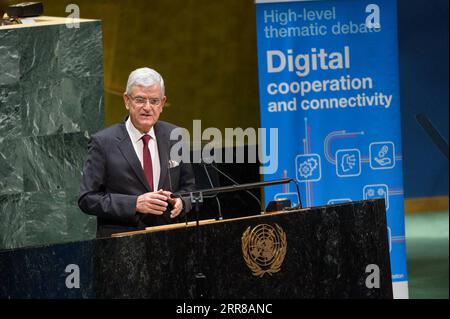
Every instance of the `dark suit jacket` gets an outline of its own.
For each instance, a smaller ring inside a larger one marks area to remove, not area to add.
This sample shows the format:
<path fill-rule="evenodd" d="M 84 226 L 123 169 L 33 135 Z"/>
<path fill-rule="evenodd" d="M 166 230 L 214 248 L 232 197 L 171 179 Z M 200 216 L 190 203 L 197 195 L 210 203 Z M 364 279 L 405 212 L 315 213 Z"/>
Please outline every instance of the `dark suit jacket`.
<path fill-rule="evenodd" d="M 84 172 L 78 204 L 82 211 L 88 214 L 97 216 L 97 237 L 104 237 L 117 232 L 141 229 L 152 226 L 168 224 L 179 220 L 169 218 L 171 206 L 163 215 L 143 214 L 136 212 L 136 202 L 138 196 L 151 190 L 146 179 L 140 162 L 136 154 L 124 122 L 103 130 L 93 135 L 89 141 L 87 158 L 84 168 Z M 169 168 L 170 147 L 178 141 L 170 141 L 170 133 L 176 126 L 159 120 L 154 126 L 160 161 L 161 171 L 158 189 L 168 190 L 173 192 L 194 190 L 195 182 L 191 164 L 182 162 L 177 166 Z M 183 198 L 185 214 L 192 208 L 188 198 Z"/>

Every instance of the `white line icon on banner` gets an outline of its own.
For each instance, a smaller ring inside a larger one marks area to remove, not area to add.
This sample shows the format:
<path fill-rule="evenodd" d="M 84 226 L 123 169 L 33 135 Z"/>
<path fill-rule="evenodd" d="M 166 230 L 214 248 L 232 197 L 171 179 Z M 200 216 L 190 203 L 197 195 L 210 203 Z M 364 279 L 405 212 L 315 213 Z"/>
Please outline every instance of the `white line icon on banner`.
<path fill-rule="evenodd" d="M 364 186 L 363 191 L 363 197 L 365 200 L 368 199 L 385 198 L 386 212 L 389 208 L 389 199 L 388 186 L 385 184 L 375 184 L 373 185 L 368 185 Z"/>
<path fill-rule="evenodd" d="M 296 177 L 299 182 L 308 182 L 319 181 L 321 178 L 321 160 L 320 155 L 316 154 L 305 154 L 301 155 L 297 155 L 295 160 L 296 162 Z"/>
<path fill-rule="evenodd" d="M 352 177 L 361 175 L 361 155 L 359 149 L 343 149 L 337 151 L 335 156 L 336 160 L 336 172 L 337 176 L 342 177 Z"/>
<path fill-rule="evenodd" d="M 390 169 L 394 168 L 395 164 L 395 148 L 394 143 L 389 141 L 383 142 L 374 142 L 369 145 L 369 149 L 370 165 L 371 169 L 376 170 Z"/>
<path fill-rule="evenodd" d="M 339 198 L 337 199 L 332 199 L 328 200 L 327 205 L 331 205 L 345 203 L 352 202 L 352 199 L 350 198 Z"/>

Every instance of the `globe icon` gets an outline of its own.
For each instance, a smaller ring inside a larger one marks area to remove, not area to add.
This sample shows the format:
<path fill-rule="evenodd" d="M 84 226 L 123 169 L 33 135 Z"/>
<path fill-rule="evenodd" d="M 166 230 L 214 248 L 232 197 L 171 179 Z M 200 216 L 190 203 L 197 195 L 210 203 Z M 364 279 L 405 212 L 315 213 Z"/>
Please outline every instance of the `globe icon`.
<path fill-rule="evenodd" d="M 266 224 L 262 224 L 255 228 L 252 232 L 251 240 L 249 244 L 249 251 L 252 258 L 258 265 L 262 267 L 266 267 L 272 264 L 275 258 L 277 258 L 281 246 L 281 242 L 278 234 L 272 226 Z"/>

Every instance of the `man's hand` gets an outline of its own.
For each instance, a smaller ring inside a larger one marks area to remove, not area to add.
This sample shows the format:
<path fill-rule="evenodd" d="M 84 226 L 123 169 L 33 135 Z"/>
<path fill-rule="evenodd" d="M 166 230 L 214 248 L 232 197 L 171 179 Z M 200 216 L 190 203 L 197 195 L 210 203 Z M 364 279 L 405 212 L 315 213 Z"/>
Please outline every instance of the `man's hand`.
<path fill-rule="evenodd" d="M 183 203 L 181 199 L 179 198 L 169 198 L 169 203 L 173 205 L 173 210 L 172 208 L 170 218 L 174 218 L 178 216 L 181 212 L 183 209 Z"/>
<path fill-rule="evenodd" d="M 151 192 L 140 195 L 137 199 L 136 206 L 136 211 L 145 214 L 149 214 L 162 215 L 167 208 L 168 204 L 168 200 L 170 199 L 170 192 L 165 192 L 161 190 L 157 192 Z"/>
<path fill-rule="evenodd" d="M 172 218 L 172 219 L 176 217 L 182 212 L 183 208 L 183 203 L 181 199 L 179 198 L 173 198 L 171 197 L 172 193 L 168 191 L 161 191 L 162 194 L 168 197 L 168 203 L 172 205 L 173 209 L 171 211 L 170 218 Z"/>

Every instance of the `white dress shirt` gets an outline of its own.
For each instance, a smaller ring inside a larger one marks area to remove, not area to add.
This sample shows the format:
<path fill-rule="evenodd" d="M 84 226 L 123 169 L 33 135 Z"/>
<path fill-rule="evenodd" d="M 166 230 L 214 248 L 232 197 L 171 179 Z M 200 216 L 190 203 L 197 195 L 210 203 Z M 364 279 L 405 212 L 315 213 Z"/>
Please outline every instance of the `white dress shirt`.
<path fill-rule="evenodd" d="M 159 155 L 155 133 L 153 126 L 147 134 L 151 137 L 148 143 L 148 146 L 150 153 L 152 161 L 153 177 L 153 190 L 158 192 L 158 187 L 160 176 L 161 169 L 160 164 Z M 143 169 L 143 143 L 142 136 L 145 135 L 141 133 L 135 127 L 129 117 L 126 122 L 126 128 L 129 135 L 135 151 Z"/>

